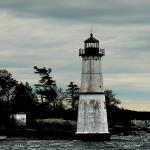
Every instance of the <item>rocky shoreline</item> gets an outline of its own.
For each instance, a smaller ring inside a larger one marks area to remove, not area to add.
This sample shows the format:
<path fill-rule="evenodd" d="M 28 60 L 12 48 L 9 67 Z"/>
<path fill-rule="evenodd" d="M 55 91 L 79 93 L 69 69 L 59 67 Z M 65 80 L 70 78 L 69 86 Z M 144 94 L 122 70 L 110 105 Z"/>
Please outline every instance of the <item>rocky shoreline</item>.
<path fill-rule="evenodd" d="M 78 139 L 76 133 L 72 131 L 56 131 L 44 130 L 26 129 L 8 129 L 6 130 L 1 130 L 0 133 L 0 141 L 4 140 L 15 139 L 32 139 L 37 140 L 41 139 L 46 140 L 46 139 L 59 140 L 74 140 Z M 121 127 L 117 126 L 119 127 L 111 128 L 110 131 L 110 138 L 113 135 L 125 136 L 132 135 L 139 136 L 137 135 L 144 134 L 146 132 L 150 133 L 150 130 L 145 129 L 129 130 L 125 130 L 125 128 L 120 126 Z"/>
<path fill-rule="evenodd" d="M 11 127 L 4 128 L 0 130 L 0 142 L 1 140 L 10 139 L 17 139 L 15 138 L 24 139 L 59 139 L 63 140 L 67 139 L 71 140 L 78 139 L 78 137 L 76 133 L 76 123 L 75 121 L 59 119 L 41 119 L 43 120 L 37 119 L 39 120 L 35 120 L 33 124 L 32 122 L 32 127 L 25 126 Z M 110 132 L 109 136 L 106 136 L 108 140 L 111 135 L 119 135 L 123 136 L 134 135 L 138 135 L 142 133 L 143 132 L 150 132 L 150 129 L 144 128 L 131 124 L 127 125 L 129 126 L 115 125 L 109 128 L 109 132 Z M 99 139 L 101 136 L 97 134 L 93 135 L 95 136 L 91 135 L 89 136 L 96 139 Z"/>

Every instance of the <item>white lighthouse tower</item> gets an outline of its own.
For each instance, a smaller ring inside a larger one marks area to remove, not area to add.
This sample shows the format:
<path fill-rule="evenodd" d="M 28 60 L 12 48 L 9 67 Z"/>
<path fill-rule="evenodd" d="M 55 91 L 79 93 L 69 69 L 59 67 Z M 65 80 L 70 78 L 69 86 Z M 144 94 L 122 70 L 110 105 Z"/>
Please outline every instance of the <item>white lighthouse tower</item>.
<path fill-rule="evenodd" d="M 109 139 L 108 123 L 107 118 L 107 114 L 106 107 L 104 90 L 103 85 L 103 78 L 101 61 L 102 55 L 103 57 L 105 53 L 104 49 L 99 48 L 99 41 L 93 37 L 93 34 L 90 34 L 90 38 L 84 41 L 84 49 L 80 49 L 79 52 L 79 56 L 83 57 L 82 58 L 82 70 L 81 85 L 81 89 L 79 99 L 78 115 L 77 128 L 77 133 L 76 133 L 79 138 L 87 140 L 105 140 Z"/>

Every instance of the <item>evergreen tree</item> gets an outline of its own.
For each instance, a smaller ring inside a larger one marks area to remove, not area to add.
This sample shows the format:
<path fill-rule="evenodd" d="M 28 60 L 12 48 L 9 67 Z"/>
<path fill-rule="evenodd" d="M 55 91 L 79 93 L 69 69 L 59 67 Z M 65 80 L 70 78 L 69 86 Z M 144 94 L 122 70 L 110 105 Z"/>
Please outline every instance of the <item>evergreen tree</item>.
<path fill-rule="evenodd" d="M 67 103 L 66 102 L 67 96 L 65 92 L 64 92 L 62 88 L 58 88 L 57 93 L 57 102 L 56 106 L 57 104 L 57 109 L 59 109 L 64 110 L 66 107 Z"/>
<path fill-rule="evenodd" d="M 105 89 L 107 90 L 104 91 L 105 95 L 106 102 L 106 106 L 109 110 L 110 107 L 117 107 L 120 103 L 121 105 L 121 101 L 116 98 L 115 95 L 112 90 Z"/>
<path fill-rule="evenodd" d="M 24 112 L 28 113 L 34 110 L 36 105 L 37 101 L 36 95 L 33 93 L 32 89 L 27 82 L 25 84 L 21 83 L 18 84 L 15 89 L 15 93 L 14 93 L 15 95 L 11 102 L 12 110 L 13 113 Z"/>
<path fill-rule="evenodd" d="M 17 82 L 14 78 L 13 80 L 12 74 L 8 72 L 8 71 L 4 69 L 0 69 L 0 100 L 7 102 L 8 102 L 12 99 L 14 92 L 14 90 L 17 85 Z"/>
<path fill-rule="evenodd" d="M 9 118 L 11 106 L 10 103 L 11 100 L 14 96 L 14 92 L 16 85 L 17 87 L 17 82 L 14 78 L 13 80 L 12 74 L 8 72 L 8 71 L 4 69 L 0 69 L 0 124 L 1 126 L 5 126 L 6 127 L 9 123 Z"/>
<path fill-rule="evenodd" d="M 77 110 L 79 98 L 79 89 L 78 85 L 74 84 L 74 82 L 70 82 L 68 86 L 67 84 L 66 94 L 68 95 L 68 100 L 69 100 L 71 104 L 72 110 Z"/>
<path fill-rule="evenodd" d="M 36 89 L 36 93 L 40 95 L 41 97 L 41 102 L 43 103 L 45 99 L 51 106 L 52 104 L 54 110 L 56 107 L 57 90 L 57 87 L 55 82 L 50 75 L 50 74 L 52 70 L 50 68 L 42 67 L 44 68 L 39 68 L 36 66 L 34 66 L 34 71 L 35 69 L 34 73 L 41 75 L 40 76 L 39 84 L 35 84 Z"/>

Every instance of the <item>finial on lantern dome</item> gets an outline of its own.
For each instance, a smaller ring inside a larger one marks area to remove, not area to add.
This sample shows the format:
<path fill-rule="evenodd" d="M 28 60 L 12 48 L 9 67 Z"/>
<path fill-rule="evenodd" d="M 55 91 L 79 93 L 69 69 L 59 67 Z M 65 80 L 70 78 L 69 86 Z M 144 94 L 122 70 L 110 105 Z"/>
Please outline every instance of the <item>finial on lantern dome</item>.
<path fill-rule="evenodd" d="M 90 36 L 93 37 L 92 28 L 92 23 L 91 25 L 91 32 Z"/>

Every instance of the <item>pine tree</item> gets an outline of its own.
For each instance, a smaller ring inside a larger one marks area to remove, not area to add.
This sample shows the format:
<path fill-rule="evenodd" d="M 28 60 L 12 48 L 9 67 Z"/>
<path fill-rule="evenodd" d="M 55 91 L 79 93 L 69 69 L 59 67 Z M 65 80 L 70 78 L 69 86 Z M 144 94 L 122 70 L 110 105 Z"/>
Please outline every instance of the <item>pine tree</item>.
<path fill-rule="evenodd" d="M 0 125 L 2 125 L 7 126 L 9 123 L 9 118 L 11 107 L 10 102 L 11 100 L 14 96 L 14 92 L 15 88 L 17 85 L 17 81 L 13 78 L 11 72 L 10 74 L 7 70 L 3 69 L 0 69 Z"/>
<path fill-rule="evenodd" d="M 104 91 L 105 95 L 106 102 L 106 106 L 109 110 L 110 107 L 117 107 L 117 105 L 121 104 L 121 101 L 116 98 L 115 95 L 112 90 L 105 89 L 107 90 Z"/>
<path fill-rule="evenodd" d="M 0 71 L 0 100 L 7 102 L 9 102 L 13 96 L 15 87 L 17 86 L 17 82 L 14 78 L 13 80 L 12 74 L 7 71 L 8 70 L 3 69 L 1 70 Z"/>
<path fill-rule="evenodd" d="M 72 110 L 76 110 L 78 105 L 79 95 L 79 89 L 78 85 L 74 84 L 74 82 L 70 82 L 68 86 L 67 84 L 66 94 L 67 92 L 68 98 L 71 104 Z"/>
<path fill-rule="evenodd" d="M 13 113 L 24 112 L 30 112 L 35 108 L 37 101 L 36 95 L 33 93 L 32 89 L 27 82 L 25 84 L 21 83 L 18 84 L 15 89 L 15 93 L 14 93 L 15 95 L 11 102 L 12 110 Z"/>
<path fill-rule="evenodd" d="M 41 102 L 43 103 L 45 99 L 47 103 L 48 101 L 48 103 L 53 105 L 53 109 L 55 109 L 56 105 L 57 92 L 57 88 L 56 83 L 52 78 L 50 75 L 51 71 L 52 71 L 51 68 L 45 68 L 47 67 L 39 68 L 36 66 L 34 66 L 34 71 L 35 69 L 34 73 L 41 75 L 40 76 L 39 84 L 35 84 L 37 95 L 38 93 L 41 97 Z"/>

